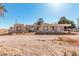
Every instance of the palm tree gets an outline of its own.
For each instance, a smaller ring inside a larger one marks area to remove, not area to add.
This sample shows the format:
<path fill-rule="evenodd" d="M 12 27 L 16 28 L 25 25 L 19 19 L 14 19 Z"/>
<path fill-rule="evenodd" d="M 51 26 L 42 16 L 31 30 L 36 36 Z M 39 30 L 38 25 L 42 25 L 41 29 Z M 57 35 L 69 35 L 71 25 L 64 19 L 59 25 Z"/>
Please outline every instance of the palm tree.
<path fill-rule="evenodd" d="M 7 11 L 4 5 L 0 4 L 0 16 L 4 16 L 4 13 L 7 12 Z"/>

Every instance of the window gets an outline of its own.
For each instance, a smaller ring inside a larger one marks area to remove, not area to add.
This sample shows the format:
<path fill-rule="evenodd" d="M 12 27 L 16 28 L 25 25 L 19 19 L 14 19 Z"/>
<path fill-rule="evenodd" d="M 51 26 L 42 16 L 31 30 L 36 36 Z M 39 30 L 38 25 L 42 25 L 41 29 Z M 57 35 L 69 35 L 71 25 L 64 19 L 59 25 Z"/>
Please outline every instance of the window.
<path fill-rule="evenodd" d="M 21 27 L 17 27 L 16 29 L 17 31 L 21 31 Z"/>
<path fill-rule="evenodd" d="M 32 27 L 30 27 L 30 30 L 34 30 L 34 28 Z"/>
<path fill-rule="evenodd" d="M 72 27 L 68 26 L 69 29 Z"/>
<path fill-rule="evenodd" d="M 64 30 L 67 31 L 69 27 L 67 25 L 66 27 L 65 25 Z"/>
<path fill-rule="evenodd" d="M 64 29 L 66 30 L 67 28 L 65 25 Z"/>
<path fill-rule="evenodd" d="M 48 30 L 48 27 L 46 26 L 43 27 L 44 30 Z"/>

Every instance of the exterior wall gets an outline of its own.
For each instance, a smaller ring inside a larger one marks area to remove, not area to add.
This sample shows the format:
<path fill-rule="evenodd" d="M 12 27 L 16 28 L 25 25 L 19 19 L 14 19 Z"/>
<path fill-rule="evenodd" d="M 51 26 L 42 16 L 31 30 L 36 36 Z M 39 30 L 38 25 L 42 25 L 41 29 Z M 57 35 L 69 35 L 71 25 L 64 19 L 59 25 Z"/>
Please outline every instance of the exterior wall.
<path fill-rule="evenodd" d="M 54 26 L 48 25 L 50 26 L 41 26 L 40 30 L 45 30 L 44 27 L 45 27 L 49 28 L 46 30 L 55 31 L 64 31 L 64 26 Z M 53 28 L 52 29 L 52 27 L 53 27 Z"/>
<path fill-rule="evenodd" d="M 10 31 L 8 32 L 24 32 L 25 30 L 25 28 L 23 24 L 16 24 L 8 30 Z"/>
<path fill-rule="evenodd" d="M 40 31 L 44 31 L 57 32 L 62 32 L 66 29 L 63 28 L 66 26 L 67 27 L 72 25 L 68 24 L 49 24 L 37 25 L 29 25 L 19 24 L 15 24 L 12 28 L 11 26 L 10 32 L 25 32 L 34 31 L 32 32 Z M 22 30 L 18 31 L 17 31 L 17 27 L 18 27 Z"/>
<path fill-rule="evenodd" d="M 46 30 L 52 30 L 52 29 L 50 25 L 41 25 L 40 30 L 44 30 L 44 26 L 45 27 L 49 28 Z"/>
<path fill-rule="evenodd" d="M 33 31 L 33 32 L 37 30 L 37 26 L 33 25 L 25 25 L 25 30 L 26 32 Z"/>
<path fill-rule="evenodd" d="M 53 30 L 56 32 L 60 32 L 64 31 L 64 26 L 54 26 L 55 29 Z"/>
<path fill-rule="evenodd" d="M 25 30 L 25 28 L 23 24 L 15 24 L 14 27 L 14 31 L 19 32 L 24 32 Z"/>

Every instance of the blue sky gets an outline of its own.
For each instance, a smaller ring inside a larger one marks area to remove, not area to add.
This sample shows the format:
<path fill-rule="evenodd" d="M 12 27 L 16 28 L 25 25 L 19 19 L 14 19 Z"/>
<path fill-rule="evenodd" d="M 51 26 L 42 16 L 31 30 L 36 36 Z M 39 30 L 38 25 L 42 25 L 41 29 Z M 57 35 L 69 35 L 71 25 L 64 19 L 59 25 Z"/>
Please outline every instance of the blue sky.
<path fill-rule="evenodd" d="M 46 23 L 53 23 L 57 22 L 60 18 L 62 16 L 64 16 L 69 19 L 75 21 L 73 22 L 77 23 L 77 20 L 75 19 L 79 18 L 79 4 L 76 3 L 74 4 L 75 3 L 71 4 L 72 3 L 66 4 L 68 3 L 64 4 L 48 4 L 44 3 L 46 4 L 42 3 L 44 4 L 40 3 L 39 4 L 37 3 L 38 4 L 34 3 L 15 3 L 17 4 L 13 3 L 14 4 L 10 3 L 6 3 L 8 4 L 2 4 L 5 5 L 7 10 L 8 10 L 8 13 L 5 14 L 5 17 L 0 17 L 0 28 L 8 28 L 14 24 L 15 24 L 16 18 L 18 23 L 27 24 L 31 24 L 35 23 L 38 19 L 38 18 L 42 17 Z"/>

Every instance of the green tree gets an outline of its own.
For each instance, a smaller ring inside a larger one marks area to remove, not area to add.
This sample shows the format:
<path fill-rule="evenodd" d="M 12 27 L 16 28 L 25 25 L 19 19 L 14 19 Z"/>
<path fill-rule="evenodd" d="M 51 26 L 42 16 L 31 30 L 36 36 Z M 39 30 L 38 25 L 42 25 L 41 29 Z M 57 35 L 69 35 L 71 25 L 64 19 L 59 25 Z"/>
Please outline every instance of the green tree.
<path fill-rule="evenodd" d="M 73 21 L 70 21 L 71 25 L 71 28 L 76 28 L 76 26 Z"/>
<path fill-rule="evenodd" d="M 4 5 L 0 4 L 0 16 L 4 16 L 4 13 L 7 12 L 7 11 Z"/>
<path fill-rule="evenodd" d="M 76 26 L 73 21 L 69 20 L 65 17 L 63 15 L 63 18 L 62 16 L 58 22 L 58 24 L 71 24 L 71 28 L 76 28 Z"/>
<path fill-rule="evenodd" d="M 58 22 L 58 24 L 70 24 L 70 22 L 67 18 L 66 20 L 66 17 L 63 16 L 63 18 L 62 16 Z"/>
<path fill-rule="evenodd" d="M 44 23 L 44 22 L 43 18 L 39 18 L 37 22 L 34 24 L 39 25 L 40 25 Z"/>

